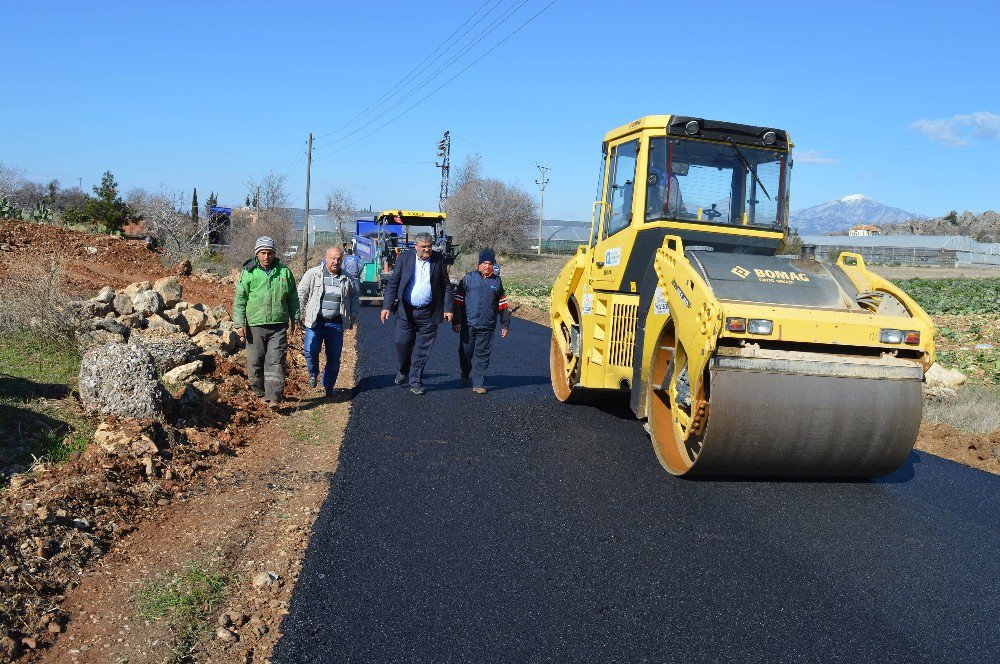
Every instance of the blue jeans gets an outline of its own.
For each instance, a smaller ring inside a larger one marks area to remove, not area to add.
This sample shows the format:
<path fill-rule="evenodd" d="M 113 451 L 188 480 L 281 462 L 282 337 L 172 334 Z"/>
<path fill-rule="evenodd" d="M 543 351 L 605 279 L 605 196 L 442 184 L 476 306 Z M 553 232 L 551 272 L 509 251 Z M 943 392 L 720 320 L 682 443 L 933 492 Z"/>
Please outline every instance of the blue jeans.
<path fill-rule="evenodd" d="M 343 323 L 338 323 L 317 321 L 312 328 L 306 328 L 304 342 L 304 353 L 308 370 L 310 377 L 319 375 L 319 358 L 321 346 L 325 344 L 326 365 L 323 373 L 322 384 L 326 389 L 331 389 L 335 386 L 339 372 L 343 342 Z"/>

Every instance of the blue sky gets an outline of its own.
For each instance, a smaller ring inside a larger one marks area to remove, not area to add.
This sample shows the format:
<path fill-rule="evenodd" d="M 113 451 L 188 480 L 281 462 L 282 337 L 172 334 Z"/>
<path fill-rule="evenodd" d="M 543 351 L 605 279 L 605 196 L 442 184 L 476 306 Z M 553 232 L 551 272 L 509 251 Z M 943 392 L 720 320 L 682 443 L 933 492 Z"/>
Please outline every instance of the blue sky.
<path fill-rule="evenodd" d="M 602 136 L 607 130 L 646 114 L 673 113 L 785 128 L 797 146 L 792 188 L 793 210 L 856 192 L 916 213 L 1000 209 L 1000 56 L 995 46 L 1000 10 L 995 2 L 609 2 L 530 0 L 471 0 L 464 2 L 53 2 L 5 1 L 0 20 L 5 36 L 4 98 L 0 111 L 0 162 L 23 169 L 33 179 L 91 186 L 110 168 L 122 186 L 185 191 L 197 186 L 201 200 L 214 189 L 224 204 L 243 204 L 246 179 L 272 169 L 287 175 L 294 203 L 304 204 L 306 135 L 316 135 L 312 180 L 312 207 L 322 207 L 326 192 L 343 186 L 360 206 L 436 209 L 440 172 L 433 165 L 436 143 L 445 129 L 453 132 L 452 169 L 472 153 L 482 154 L 485 174 L 537 191 L 535 163 L 549 164 L 546 218 L 589 219 Z M 358 122 L 341 128 L 395 85 L 470 18 L 490 14 L 417 79 L 394 93 Z M 510 17 L 430 82 L 419 84 L 492 22 L 511 11 Z M 438 91 L 432 92 L 526 22 L 522 28 Z"/>

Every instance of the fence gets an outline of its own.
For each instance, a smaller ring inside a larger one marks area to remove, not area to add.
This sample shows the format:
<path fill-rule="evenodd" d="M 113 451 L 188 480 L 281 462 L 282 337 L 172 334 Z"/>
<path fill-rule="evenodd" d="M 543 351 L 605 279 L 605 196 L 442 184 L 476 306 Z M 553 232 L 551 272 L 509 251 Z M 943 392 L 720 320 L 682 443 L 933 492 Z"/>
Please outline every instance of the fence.
<path fill-rule="evenodd" d="M 958 251 L 951 249 L 912 247 L 874 246 L 864 247 L 849 245 L 825 245 L 817 248 L 817 253 L 821 255 L 825 251 L 829 260 L 834 260 L 843 251 L 858 253 L 870 264 L 892 264 L 949 267 L 955 267 L 958 261 Z"/>

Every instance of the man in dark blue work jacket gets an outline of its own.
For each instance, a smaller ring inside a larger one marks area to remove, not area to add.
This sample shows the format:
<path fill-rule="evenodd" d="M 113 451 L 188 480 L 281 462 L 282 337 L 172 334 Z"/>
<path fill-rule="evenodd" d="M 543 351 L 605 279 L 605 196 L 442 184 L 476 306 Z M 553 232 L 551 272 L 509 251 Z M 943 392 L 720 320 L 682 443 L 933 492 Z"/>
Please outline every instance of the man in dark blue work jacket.
<path fill-rule="evenodd" d="M 485 394 L 487 390 L 484 385 L 485 374 L 489 364 L 494 332 L 499 318 L 502 338 L 507 336 L 511 317 L 507 299 L 500 277 L 494 275 L 495 253 L 488 248 L 480 252 L 477 269 L 468 272 L 455 288 L 454 301 L 456 314 L 453 329 L 460 334 L 459 354 L 463 385 L 467 386 L 471 383 L 473 391 L 478 394 Z"/>

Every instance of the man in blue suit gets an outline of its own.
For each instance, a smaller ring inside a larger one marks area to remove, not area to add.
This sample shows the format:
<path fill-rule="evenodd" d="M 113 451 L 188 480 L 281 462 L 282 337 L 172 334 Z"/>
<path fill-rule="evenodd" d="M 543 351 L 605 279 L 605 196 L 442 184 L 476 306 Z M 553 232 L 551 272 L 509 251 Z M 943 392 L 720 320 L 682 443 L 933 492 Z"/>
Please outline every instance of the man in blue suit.
<path fill-rule="evenodd" d="M 428 232 L 415 235 L 414 249 L 402 253 L 397 260 L 386 287 L 381 318 L 383 325 L 392 313 L 396 314 L 394 337 L 399 361 L 399 370 L 394 382 L 398 385 L 409 383 L 411 392 L 418 395 L 424 394 L 423 373 L 429 353 L 435 341 L 438 325 L 444 321 L 453 322 L 453 292 L 444 256 L 432 249 L 433 238 Z"/>

